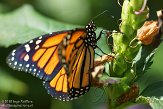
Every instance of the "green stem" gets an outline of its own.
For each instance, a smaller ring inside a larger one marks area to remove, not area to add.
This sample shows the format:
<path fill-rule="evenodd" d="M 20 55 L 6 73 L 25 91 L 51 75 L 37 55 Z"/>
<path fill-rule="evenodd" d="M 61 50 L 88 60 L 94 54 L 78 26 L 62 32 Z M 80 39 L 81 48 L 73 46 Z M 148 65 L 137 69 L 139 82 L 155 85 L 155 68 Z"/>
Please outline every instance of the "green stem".
<path fill-rule="evenodd" d="M 114 51 L 116 55 L 116 58 L 114 62 L 112 67 L 113 69 L 112 76 L 116 76 L 121 77 L 125 75 L 129 68 L 130 70 L 132 64 L 130 64 L 134 58 L 137 54 L 140 48 L 140 46 L 134 47 L 134 48 L 129 45 L 132 40 L 136 37 L 137 33 L 137 29 L 139 29 L 143 24 L 147 17 L 148 12 L 148 8 L 146 6 L 145 11 L 138 15 L 134 12 L 137 11 L 141 10 L 142 6 L 144 2 L 144 0 L 125 0 L 123 4 L 121 17 L 122 21 L 120 28 L 121 33 L 114 33 L 113 36 L 114 47 Z"/>
<path fill-rule="evenodd" d="M 114 87 L 110 86 L 108 89 L 108 107 L 109 109 L 113 109 L 114 105 L 113 94 L 114 96 Z"/>
<path fill-rule="evenodd" d="M 130 42 L 135 38 L 137 34 L 137 30 L 142 26 L 147 17 L 148 13 L 148 8 L 145 6 L 144 5 L 146 1 L 142 0 L 124 0 L 121 16 L 122 22 L 120 26 L 120 31 L 122 31 L 118 33 L 116 32 L 112 34 L 113 40 L 113 47 L 115 54 L 115 60 L 111 63 L 110 68 L 110 76 L 113 77 L 125 78 L 123 82 L 119 85 L 113 85 L 111 88 L 109 85 L 109 95 L 108 99 L 109 101 L 108 105 L 109 109 L 111 109 L 115 107 L 116 105 L 116 98 L 117 98 L 126 91 L 127 91 L 135 78 L 135 71 L 133 67 L 132 69 L 132 62 L 135 57 L 137 54 L 140 48 L 140 45 L 133 47 L 130 46 Z M 137 14 L 135 13 L 139 11 L 141 10 L 141 13 Z"/>

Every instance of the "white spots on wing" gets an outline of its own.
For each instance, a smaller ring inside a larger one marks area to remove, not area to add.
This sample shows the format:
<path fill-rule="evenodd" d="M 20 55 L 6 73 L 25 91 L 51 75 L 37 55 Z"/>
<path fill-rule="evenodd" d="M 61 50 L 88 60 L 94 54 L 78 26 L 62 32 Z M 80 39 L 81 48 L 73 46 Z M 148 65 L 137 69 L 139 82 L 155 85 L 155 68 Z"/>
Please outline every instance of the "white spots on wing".
<path fill-rule="evenodd" d="M 29 70 L 30 71 L 32 71 L 31 67 Z"/>
<path fill-rule="evenodd" d="M 9 57 L 8 62 L 10 62 L 10 58 Z"/>
<path fill-rule="evenodd" d="M 42 39 L 42 36 L 40 36 L 39 39 Z"/>
<path fill-rule="evenodd" d="M 13 53 L 16 51 L 14 48 Z"/>
<path fill-rule="evenodd" d="M 37 40 L 36 42 L 36 46 L 37 45 L 43 40 Z"/>
<path fill-rule="evenodd" d="M 37 73 L 36 75 L 38 78 L 39 74 L 39 73 Z"/>
<path fill-rule="evenodd" d="M 29 69 L 25 69 L 25 72 L 29 71 L 27 70 Z"/>
<path fill-rule="evenodd" d="M 67 40 L 65 38 L 63 41 L 63 45 L 66 46 L 67 44 Z"/>
<path fill-rule="evenodd" d="M 32 41 L 31 39 L 29 43 L 33 43 L 33 39 Z"/>
<path fill-rule="evenodd" d="M 34 77 L 36 75 L 36 71 L 32 72 L 33 74 Z"/>
<path fill-rule="evenodd" d="M 14 61 L 15 57 L 14 59 L 15 53 L 16 50 L 13 50 L 11 54 L 12 55 L 11 60 L 12 61 Z M 10 59 L 7 60 L 10 61 Z"/>
<path fill-rule="evenodd" d="M 25 61 L 27 62 L 29 59 L 29 55 L 27 53 L 24 58 Z"/>
<path fill-rule="evenodd" d="M 29 64 L 27 64 L 26 66 L 28 69 L 29 65 Z"/>
<path fill-rule="evenodd" d="M 12 52 L 12 56 L 16 55 L 15 54 L 15 52 Z"/>
<path fill-rule="evenodd" d="M 66 61 L 63 57 L 62 59 L 62 63 L 66 63 Z M 65 67 L 67 67 L 66 65 Z"/>
<path fill-rule="evenodd" d="M 26 52 L 29 52 L 30 51 L 30 47 L 29 44 L 26 44 L 25 46 Z"/>
<path fill-rule="evenodd" d="M 22 65 L 23 64 L 19 64 L 20 68 Z"/>
<path fill-rule="evenodd" d="M 39 47 L 39 46 L 38 44 L 35 48 L 36 51 Z"/>
<path fill-rule="evenodd" d="M 17 65 L 17 61 L 16 62 L 15 60 L 14 65 Z"/>
<path fill-rule="evenodd" d="M 83 92 L 80 92 L 80 95 L 83 95 Z"/>
<path fill-rule="evenodd" d="M 48 34 L 54 34 L 52 32 Z"/>
<path fill-rule="evenodd" d="M 11 61 L 14 61 L 14 57 L 13 58 L 12 56 Z"/>
<path fill-rule="evenodd" d="M 68 41 L 69 40 L 71 36 L 69 34 L 67 37 Z"/>

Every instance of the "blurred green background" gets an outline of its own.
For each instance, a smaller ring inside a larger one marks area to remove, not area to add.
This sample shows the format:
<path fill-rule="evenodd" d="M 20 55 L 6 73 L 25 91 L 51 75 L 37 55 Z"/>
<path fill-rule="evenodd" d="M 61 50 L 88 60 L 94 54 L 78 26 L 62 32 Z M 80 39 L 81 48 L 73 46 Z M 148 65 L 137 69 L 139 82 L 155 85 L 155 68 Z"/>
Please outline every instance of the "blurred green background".
<path fill-rule="evenodd" d="M 102 89 L 92 88 L 89 93 L 78 99 L 73 101 L 68 102 L 64 102 L 53 99 L 50 95 L 48 95 L 42 84 L 41 80 L 29 74 L 22 72 L 15 71 L 9 68 L 5 62 L 6 57 L 17 45 L 6 48 L 0 46 L 0 100 L 28 100 L 34 102 L 28 104 L 31 105 L 31 108 L 38 109 L 106 109 L 106 96 L 105 91 L 104 93 Z M 105 10 L 109 10 L 109 13 L 103 15 L 95 20 L 95 22 L 98 27 L 102 27 L 109 30 L 118 30 L 118 20 L 120 19 L 121 7 L 118 5 L 117 0 L 0 0 L 0 13 L 3 14 L 8 13 L 20 7 L 25 4 L 29 4 L 29 5 L 33 6 L 36 11 L 49 18 L 65 23 L 73 24 L 78 25 L 85 25 L 94 17 Z M 163 70 L 162 65 L 163 57 L 162 59 L 163 49 L 162 43 L 158 49 L 156 54 L 154 58 L 154 63 L 148 73 L 146 73 L 138 82 L 143 90 L 147 85 L 160 80 L 163 80 Z M 163 0 L 152 1 L 154 0 L 149 0 L 148 5 L 150 9 L 150 19 L 156 20 L 157 19 L 156 15 L 156 11 L 163 8 Z M 114 19 L 110 17 L 110 15 L 114 16 Z M 0 20 L 0 25 L 4 21 Z M 120 0 L 121 4 L 124 1 Z M 23 15 L 19 17 L 24 17 L 22 12 Z M 14 29 L 14 24 L 13 27 Z M 1 44 L 1 39 L 0 42 Z M 9 42 L 4 42 L 7 43 Z"/>

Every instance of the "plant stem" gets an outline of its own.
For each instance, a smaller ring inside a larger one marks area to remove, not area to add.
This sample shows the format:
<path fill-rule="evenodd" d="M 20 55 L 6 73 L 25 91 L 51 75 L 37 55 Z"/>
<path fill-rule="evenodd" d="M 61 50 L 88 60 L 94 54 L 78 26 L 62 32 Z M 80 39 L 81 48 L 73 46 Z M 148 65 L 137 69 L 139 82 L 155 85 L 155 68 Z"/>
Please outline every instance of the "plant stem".
<path fill-rule="evenodd" d="M 148 9 L 145 4 L 146 4 L 146 0 L 124 0 L 121 16 L 122 22 L 120 26 L 120 31 L 122 32 L 117 33 L 117 32 L 112 34 L 113 40 L 113 47 L 115 54 L 115 60 L 111 63 L 110 70 L 110 76 L 113 77 L 125 78 L 123 82 L 120 84 L 109 86 L 109 94 L 108 98 L 109 102 L 108 105 L 109 109 L 111 109 L 115 107 L 117 103 L 116 98 L 117 98 L 122 94 L 126 92 L 130 87 L 132 84 L 134 78 L 135 80 L 135 74 L 134 76 L 135 71 L 133 67 L 132 66 L 132 62 L 135 57 L 137 54 L 140 48 L 140 45 L 133 47 L 130 46 L 130 42 L 137 36 L 137 31 L 143 24 L 147 17 L 148 13 Z M 136 12 L 141 12 L 138 14 L 134 13 Z"/>

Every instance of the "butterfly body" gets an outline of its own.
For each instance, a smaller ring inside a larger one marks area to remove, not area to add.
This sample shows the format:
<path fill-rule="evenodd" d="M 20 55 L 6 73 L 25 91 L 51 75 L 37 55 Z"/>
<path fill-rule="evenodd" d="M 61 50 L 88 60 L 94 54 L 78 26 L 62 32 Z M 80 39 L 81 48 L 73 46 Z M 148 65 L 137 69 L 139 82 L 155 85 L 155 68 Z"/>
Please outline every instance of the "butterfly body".
<path fill-rule="evenodd" d="M 90 72 L 93 70 L 94 66 L 94 57 L 97 39 L 96 41 L 96 34 L 95 32 L 96 28 L 93 22 L 90 22 L 85 28 L 72 30 L 68 30 L 50 33 L 36 38 L 31 40 L 24 44 L 23 44 L 11 52 L 11 53 L 7 58 L 7 62 L 11 68 L 21 71 L 29 72 L 30 73 L 37 77 L 38 77 L 43 80 L 43 83 L 49 94 L 53 96 L 55 98 L 60 100 L 67 101 L 78 98 L 80 96 L 84 94 L 89 91 L 91 81 L 91 77 Z"/>

